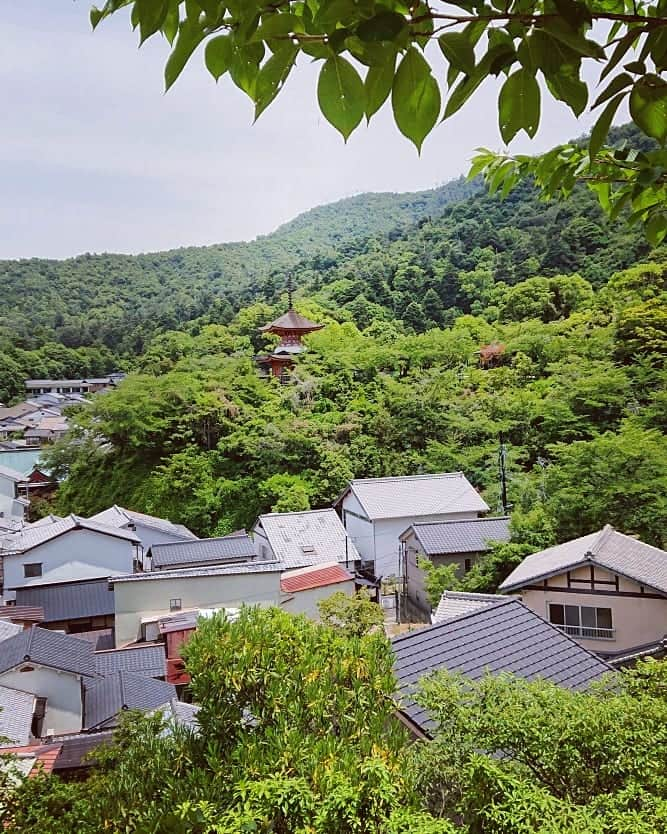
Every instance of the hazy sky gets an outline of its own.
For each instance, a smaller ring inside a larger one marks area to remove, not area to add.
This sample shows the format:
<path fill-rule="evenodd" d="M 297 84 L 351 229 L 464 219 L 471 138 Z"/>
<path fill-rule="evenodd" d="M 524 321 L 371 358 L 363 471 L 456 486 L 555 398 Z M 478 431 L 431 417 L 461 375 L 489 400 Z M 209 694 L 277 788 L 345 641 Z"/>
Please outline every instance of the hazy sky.
<path fill-rule="evenodd" d="M 490 83 L 458 115 L 438 127 L 425 143 L 421 158 L 394 127 L 387 107 L 346 144 L 318 113 L 315 96 L 316 68 L 302 59 L 279 97 L 253 127 L 251 102 L 225 78 L 217 85 L 204 69 L 201 53 L 197 53 L 175 86 L 164 96 L 162 74 L 167 45 L 156 40 L 138 50 L 125 13 L 91 33 L 88 18 L 89 0 L 24 0 L 4 4 L 1 23 L 0 80 L 5 103 L 0 142 L 0 258 L 65 257 L 84 252 L 136 252 L 251 238 L 268 232 L 308 208 L 364 191 L 404 191 L 432 187 L 465 172 L 475 146 L 502 147 L 497 127 L 496 90 Z M 563 105 L 548 103 L 537 140 L 516 139 L 513 150 L 540 150 L 584 132 L 591 118 L 577 121 Z"/>

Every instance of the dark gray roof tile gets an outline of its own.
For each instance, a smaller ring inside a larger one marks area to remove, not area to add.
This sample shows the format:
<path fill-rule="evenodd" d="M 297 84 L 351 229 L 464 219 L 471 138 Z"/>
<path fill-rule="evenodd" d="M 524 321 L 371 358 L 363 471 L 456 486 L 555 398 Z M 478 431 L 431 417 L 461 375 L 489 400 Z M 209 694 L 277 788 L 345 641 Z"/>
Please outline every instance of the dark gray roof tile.
<path fill-rule="evenodd" d="M 104 729 L 115 725 L 122 710 L 134 709 L 141 710 L 151 710 L 166 704 L 176 697 L 176 690 L 173 685 L 141 675 L 123 671 L 117 671 L 111 675 L 98 680 L 85 689 L 84 725 L 85 729 Z"/>
<path fill-rule="evenodd" d="M 426 556 L 437 555 L 483 552 L 489 549 L 488 543 L 492 541 L 508 541 L 510 537 L 508 517 L 488 518 L 441 522 L 419 523 L 413 524 L 412 528 Z"/>
<path fill-rule="evenodd" d="M 85 581 L 48 585 L 36 585 L 16 589 L 16 600 L 18 605 L 33 606 L 42 606 L 44 610 L 44 622 L 57 622 L 66 620 L 87 618 L 114 615 L 114 594 L 107 579 L 101 580 Z"/>
<path fill-rule="evenodd" d="M 33 626 L 31 628 L 0 642 L 0 673 L 15 668 L 18 664 L 30 662 L 90 677 L 96 675 L 92 644 L 87 641 L 79 639 L 73 636 Z"/>
<path fill-rule="evenodd" d="M 526 679 L 542 678 L 571 689 L 581 689 L 611 670 L 610 666 L 526 607 L 516 599 L 509 600 L 467 613 L 455 619 L 395 638 L 392 643 L 395 656 L 394 669 L 402 702 L 401 708 L 410 719 L 427 731 L 433 726 L 432 720 L 412 699 L 416 685 L 422 677 L 442 669 L 461 673 L 475 681 L 487 673 L 511 673 Z"/>
<path fill-rule="evenodd" d="M 166 673 L 166 661 L 165 648 L 163 644 L 157 645 L 136 646 L 108 651 L 99 651 L 95 653 L 96 668 L 99 675 L 107 676 L 119 671 L 124 671 L 155 678 L 164 677 Z"/>
<path fill-rule="evenodd" d="M 157 544 L 153 545 L 149 551 L 152 559 L 151 565 L 153 570 L 179 568 L 190 566 L 225 564 L 248 561 L 255 556 L 255 546 L 247 534 L 243 533 L 222 537 L 197 540 L 190 540 Z"/>

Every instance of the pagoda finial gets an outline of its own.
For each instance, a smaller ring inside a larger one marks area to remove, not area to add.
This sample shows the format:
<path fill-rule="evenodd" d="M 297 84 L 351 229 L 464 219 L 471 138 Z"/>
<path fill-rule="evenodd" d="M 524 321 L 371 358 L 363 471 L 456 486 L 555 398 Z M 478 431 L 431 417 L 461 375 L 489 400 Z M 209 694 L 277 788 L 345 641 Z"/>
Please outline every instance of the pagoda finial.
<path fill-rule="evenodd" d="M 288 275 L 287 289 L 288 295 L 288 311 L 293 309 L 293 276 L 291 272 Z"/>

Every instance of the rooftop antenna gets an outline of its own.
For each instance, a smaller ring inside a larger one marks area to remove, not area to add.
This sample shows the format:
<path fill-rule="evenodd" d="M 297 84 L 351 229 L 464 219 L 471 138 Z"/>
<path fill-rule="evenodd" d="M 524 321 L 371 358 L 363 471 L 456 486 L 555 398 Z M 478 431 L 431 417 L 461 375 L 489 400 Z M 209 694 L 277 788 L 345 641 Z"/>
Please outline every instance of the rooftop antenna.
<path fill-rule="evenodd" d="M 288 310 L 293 310 L 293 276 L 291 272 L 288 275 L 287 289 L 288 295 Z"/>

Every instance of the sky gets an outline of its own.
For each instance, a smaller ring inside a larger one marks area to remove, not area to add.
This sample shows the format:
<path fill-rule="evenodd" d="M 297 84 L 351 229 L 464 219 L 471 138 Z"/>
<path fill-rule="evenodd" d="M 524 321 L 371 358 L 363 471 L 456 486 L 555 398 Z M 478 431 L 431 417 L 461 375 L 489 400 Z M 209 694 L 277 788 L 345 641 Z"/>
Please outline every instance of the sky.
<path fill-rule="evenodd" d="M 197 53 L 169 93 L 163 94 L 163 66 L 169 47 L 157 37 L 139 49 L 126 12 L 90 31 L 88 0 L 23 0 L 4 5 L 1 23 L 0 84 L 5 101 L 0 141 L 0 259 L 35 257 L 64 258 L 85 252 L 143 252 L 245 239 L 267 233 L 309 208 L 366 191 L 412 191 L 433 187 L 465 173 L 476 146 L 503 149 L 498 130 L 495 82 L 487 85 L 454 117 L 437 127 L 425 143 L 421 157 L 395 127 L 387 105 L 367 127 L 361 126 L 346 144 L 319 113 L 316 101 L 317 65 L 301 59 L 283 91 L 254 126 L 252 103 L 225 77 L 217 85 L 204 67 L 202 53 Z M 577 121 L 565 105 L 545 101 L 541 129 L 533 142 L 522 135 L 510 145 L 514 152 L 538 152 L 583 133 L 591 124 L 590 115 Z"/>

